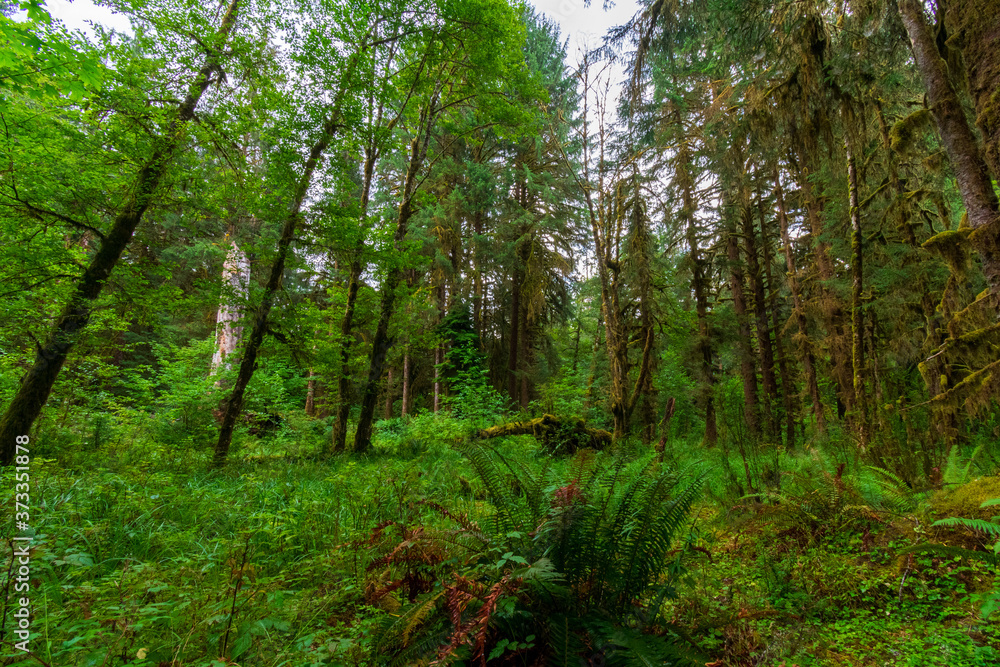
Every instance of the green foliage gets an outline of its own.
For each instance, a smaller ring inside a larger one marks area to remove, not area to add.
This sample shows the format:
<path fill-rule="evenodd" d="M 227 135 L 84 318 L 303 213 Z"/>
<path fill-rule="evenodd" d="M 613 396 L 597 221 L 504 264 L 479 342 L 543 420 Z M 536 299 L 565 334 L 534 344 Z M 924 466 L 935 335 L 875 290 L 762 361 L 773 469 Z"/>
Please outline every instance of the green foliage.
<path fill-rule="evenodd" d="M 427 562 L 435 545 L 446 541 L 463 544 L 472 550 L 450 583 L 446 569 L 439 573 L 441 591 L 430 593 L 401 615 L 399 619 L 420 619 L 432 633 L 441 631 L 428 606 L 444 595 L 437 613 L 452 619 L 446 654 L 457 656 L 460 646 L 471 645 L 476 656 L 489 649 L 498 656 L 512 648 L 526 655 L 547 655 L 557 664 L 572 664 L 587 644 L 612 664 L 656 664 L 683 659 L 680 636 L 661 623 L 658 609 L 665 599 L 672 597 L 688 542 L 678 550 L 673 547 L 702 484 L 699 477 L 662 468 L 656 463 L 601 459 L 584 450 L 560 473 L 547 464 L 536 470 L 491 448 L 466 444 L 462 448 L 493 507 L 488 531 L 442 508 L 443 515 L 454 519 L 460 527 L 453 533 L 428 534 L 421 543 L 410 538 L 404 544 L 421 551 L 420 561 Z M 388 628 L 379 645 L 402 652 L 411 644 L 407 639 L 418 622 L 400 620 Z M 547 649 L 539 653 L 531 640 L 545 636 Z M 661 628 L 661 635 L 646 634 L 654 628 Z"/>

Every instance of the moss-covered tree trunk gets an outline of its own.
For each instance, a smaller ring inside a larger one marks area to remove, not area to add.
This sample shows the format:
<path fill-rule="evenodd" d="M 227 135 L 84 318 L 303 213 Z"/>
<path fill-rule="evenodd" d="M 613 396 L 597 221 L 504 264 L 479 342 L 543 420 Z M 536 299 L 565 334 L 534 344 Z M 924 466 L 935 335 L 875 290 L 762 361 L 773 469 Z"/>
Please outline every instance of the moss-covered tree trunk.
<path fill-rule="evenodd" d="M 967 72 L 969 87 L 976 109 L 976 123 L 982 133 L 985 144 L 985 157 L 993 171 L 994 179 L 1000 179 L 1000 18 L 1000 0 L 939 0 L 945 10 L 947 23 L 950 27 L 956 41 L 960 46 Z"/>
<path fill-rule="evenodd" d="M 774 348 L 772 342 L 767 306 L 767 299 L 759 256 L 753 211 L 748 203 L 741 214 L 741 228 L 747 262 L 748 279 L 753 299 L 753 307 L 761 371 L 761 385 L 763 392 L 762 407 L 766 432 L 769 437 L 776 437 L 779 433 L 775 412 L 777 408 L 778 396 L 777 378 L 775 372 Z M 760 199 L 758 194 L 758 210 L 760 207 Z"/>
<path fill-rule="evenodd" d="M 751 436 L 759 436 L 761 431 L 760 426 L 759 396 L 752 344 L 752 336 L 745 292 L 745 278 L 738 240 L 738 233 L 735 222 L 730 221 L 725 232 L 725 244 L 727 254 L 730 292 L 735 313 L 738 335 L 736 343 L 738 351 L 740 372 L 742 382 L 744 402 L 744 417 Z M 741 200 L 738 216 L 750 216 L 749 201 Z M 729 217 L 728 212 L 723 213 Z"/>
<path fill-rule="evenodd" d="M 708 299 L 711 288 L 706 273 L 706 262 L 701 249 L 695 212 L 697 208 L 694 195 L 695 182 L 691 172 L 692 156 L 687 142 L 683 142 L 678 150 L 676 178 L 682 194 L 681 218 L 688 247 L 688 253 L 692 274 L 692 289 L 694 293 L 698 332 L 696 353 L 698 371 L 696 375 L 698 400 L 704 411 L 705 427 L 703 443 L 710 448 L 717 443 L 718 435 L 714 395 L 713 347 L 708 312 Z M 675 122 L 681 126 L 679 114 Z"/>
<path fill-rule="evenodd" d="M 808 331 L 808 324 L 805 313 L 804 303 L 798 278 L 790 234 L 783 191 L 778 170 L 774 169 L 775 195 L 779 227 L 785 253 L 788 282 L 792 297 L 794 315 L 798 330 L 797 343 L 805 376 L 807 388 L 811 400 L 817 430 L 821 433 L 825 433 L 826 429 L 825 413 L 819 392 L 814 353 Z"/>
<path fill-rule="evenodd" d="M 985 160 L 963 110 L 946 63 L 941 57 L 922 5 L 918 0 L 899 0 L 898 9 L 910 39 L 912 50 L 926 90 L 930 107 L 953 168 L 972 233 L 969 239 L 981 257 L 985 276 L 996 307 L 1000 304 L 1000 208 Z M 973 40 L 974 47 L 966 47 L 966 60 L 981 122 L 986 125 L 987 143 L 995 150 L 998 128 L 991 125 L 997 119 L 998 81 L 998 49 L 996 41 L 989 42 L 989 36 L 997 34 L 996 3 L 971 0 L 950 3 L 951 15 L 966 29 L 965 38 Z M 980 14 L 991 5 L 994 10 L 994 14 Z"/>
<path fill-rule="evenodd" d="M 862 234 L 858 176 L 855 157 L 850 138 L 851 132 L 848 128 L 845 144 L 847 161 L 851 228 L 851 260 L 852 294 L 851 306 L 852 322 L 852 371 L 855 402 L 853 415 L 860 446 L 863 452 L 869 445 L 871 428 L 867 397 L 867 366 L 864 343 L 864 317 L 862 300 L 864 281 L 863 258 L 863 238 Z"/>
<path fill-rule="evenodd" d="M 195 118 L 195 111 L 205 91 L 214 82 L 213 75 L 220 72 L 220 55 L 237 19 L 239 0 L 231 0 L 218 31 L 206 44 L 203 65 L 195 76 L 178 108 L 178 112 L 165 131 L 154 143 L 154 147 L 135 178 L 126 199 L 118 210 L 111 228 L 100 240 L 100 246 L 77 283 L 70 298 L 45 342 L 37 346 L 35 359 L 0 421 L 0 465 L 11 465 L 14 456 L 16 436 L 27 435 L 44 406 L 62 367 L 80 332 L 89 322 L 94 306 L 114 268 L 130 241 L 185 140 L 186 125 Z"/>

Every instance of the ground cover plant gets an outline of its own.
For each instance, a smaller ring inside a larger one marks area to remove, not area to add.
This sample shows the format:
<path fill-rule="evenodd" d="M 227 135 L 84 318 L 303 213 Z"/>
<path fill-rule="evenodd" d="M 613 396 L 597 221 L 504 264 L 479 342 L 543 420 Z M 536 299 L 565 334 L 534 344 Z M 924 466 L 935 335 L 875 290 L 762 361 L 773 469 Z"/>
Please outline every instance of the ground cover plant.
<path fill-rule="evenodd" d="M 703 665 L 990 665 L 1000 663 L 1000 520 L 1000 133 L 997 0 L 616 0 L 78 0 L 74 3 L 0 2 L 0 664 L 64 667 Z"/>

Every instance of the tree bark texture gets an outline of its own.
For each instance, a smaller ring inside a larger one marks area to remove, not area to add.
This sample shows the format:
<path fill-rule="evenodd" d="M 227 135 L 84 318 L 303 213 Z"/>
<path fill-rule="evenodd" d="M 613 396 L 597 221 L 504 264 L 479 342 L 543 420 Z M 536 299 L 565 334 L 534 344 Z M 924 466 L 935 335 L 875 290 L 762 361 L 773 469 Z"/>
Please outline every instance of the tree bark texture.
<path fill-rule="evenodd" d="M 778 171 L 776 168 L 774 172 L 776 206 L 780 231 L 785 253 L 788 283 L 792 295 L 794 315 L 798 330 L 797 341 L 806 380 L 807 390 L 812 401 L 813 412 L 817 430 L 821 433 L 826 433 L 826 424 L 825 413 L 818 386 L 815 359 L 808 333 L 808 326 L 792 246 L 783 192 Z"/>
<path fill-rule="evenodd" d="M 231 291 L 233 299 L 221 302 L 217 314 L 216 337 L 216 348 L 211 365 L 212 373 L 216 372 L 224 364 L 227 369 L 229 364 L 225 362 L 226 358 L 234 352 L 242 339 L 243 327 L 239 325 L 243 310 L 236 303 L 246 303 L 250 277 L 250 267 L 248 258 L 233 240 L 223 266 L 222 279 Z"/>
<path fill-rule="evenodd" d="M 868 447 L 870 438 L 870 428 L 867 399 L 866 376 L 867 368 L 864 345 L 864 317 L 862 301 L 864 280 L 863 263 L 863 240 L 861 224 L 858 177 L 855 157 L 849 137 L 845 143 L 847 159 L 851 226 L 852 322 L 852 356 L 853 384 L 855 399 L 854 412 L 859 440 L 859 444 L 863 451 Z"/>
<path fill-rule="evenodd" d="M 389 271 L 381 286 L 380 315 L 372 345 L 368 376 L 362 396 L 360 417 L 355 437 L 354 452 L 366 453 L 371 447 L 372 426 L 379 382 L 384 368 L 386 356 L 394 341 L 389 335 L 388 329 L 395 308 L 396 292 L 403 276 L 403 270 L 395 265 Z M 434 123 L 432 110 L 428 109 L 422 116 L 423 131 L 411 141 L 409 162 L 403 186 L 402 199 L 398 211 L 396 228 L 393 240 L 395 247 L 400 250 L 409 228 L 409 223 L 416 210 L 413 199 L 417 188 L 417 176 L 426 158 L 430 133 Z"/>
<path fill-rule="evenodd" d="M 62 367 L 80 332 L 89 322 L 95 302 L 155 196 L 160 184 L 185 140 L 185 127 L 195 116 L 195 111 L 204 92 L 215 80 L 212 75 L 220 70 L 220 55 L 237 19 L 239 0 L 231 0 L 211 46 L 206 49 L 203 65 L 195 76 L 178 108 L 177 115 L 156 142 L 151 154 L 137 174 L 127 197 L 118 211 L 111 228 L 101 239 L 100 247 L 79 279 L 70 298 L 45 342 L 37 347 L 35 359 L 27 374 L 21 379 L 19 387 L 0 422 L 0 465 L 11 465 L 15 451 L 15 437 L 28 434 L 47 400 Z"/>
<path fill-rule="evenodd" d="M 986 164 L 973 131 L 968 123 L 945 62 L 941 57 L 921 3 L 916 0 L 899 0 L 898 7 L 911 42 L 912 50 L 926 90 L 929 104 L 943 143 L 951 161 L 970 227 L 974 230 L 969 239 L 982 258 L 983 269 L 996 308 L 1000 301 L 1000 208 Z M 994 124 L 1000 113 L 996 84 L 1000 82 L 997 43 L 987 41 L 988 36 L 997 34 L 997 14 L 980 14 L 975 5 L 984 6 L 997 3 L 964 0 L 965 9 L 957 9 L 962 3 L 949 3 L 952 13 L 966 30 L 966 58 L 980 122 L 986 124 L 987 142 L 996 151 L 997 128 Z M 987 90 L 982 86 L 995 86 Z"/>
<path fill-rule="evenodd" d="M 726 230 L 726 245 L 730 280 L 729 285 L 737 321 L 738 335 L 737 344 L 744 399 L 744 416 L 749 431 L 753 437 L 760 436 L 759 405 L 756 371 L 751 343 L 752 333 L 749 321 L 744 287 L 745 277 L 743 271 L 735 225 Z M 741 206 L 740 215 L 749 215 L 748 202 Z"/>
<path fill-rule="evenodd" d="M 749 283 L 753 297 L 754 316 L 761 367 L 761 383 L 763 391 L 763 399 L 762 404 L 766 434 L 770 437 L 778 436 L 778 430 L 775 414 L 778 397 L 777 379 L 775 373 L 774 351 L 771 336 L 767 305 L 767 299 L 757 245 L 753 211 L 747 201 L 740 218 L 747 264 Z M 763 208 L 758 197 L 758 211 Z"/>
<path fill-rule="evenodd" d="M 242 412 L 246 389 L 256 369 L 257 356 L 268 329 L 270 310 L 281 283 L 287 258 L 300 217 L 301 208 L 312 180 L 312 176 L 321 157 L 335 134 L 340 113 L 338 101 L 334 111 L 325 122 L 319 139 L 312 147 L 293 196 L 290 210 L 284 221 L 278 244 L 277 254 L 271 268 L 261 301 L 253 316 L 251 333 L 245 346 L 238 374 L 231 394 L 225 405 L 223 418 L 213 457 L 213 467 L 220 467 L 225 464 L 237 420 Z M 341 94 L 346 86 L 345 80 Z"/>

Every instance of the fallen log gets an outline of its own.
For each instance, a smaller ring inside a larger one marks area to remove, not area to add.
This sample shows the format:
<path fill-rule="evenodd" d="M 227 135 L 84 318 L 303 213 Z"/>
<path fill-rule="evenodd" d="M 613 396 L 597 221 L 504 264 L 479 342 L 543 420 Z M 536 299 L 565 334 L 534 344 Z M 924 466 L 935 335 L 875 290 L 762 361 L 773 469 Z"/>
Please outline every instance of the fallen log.
<path fill-rule="evenodd" d="M 480 430 L 477 434 L 477 439 L 483 439 L 519 435 L 534 435 L 551 453 L 574 454 L 578 449 L 589 448 L 600 450 L 611 444 L 612 434 L 605 430 L 587 427 L 584 420 L 578 417 L 562 418 L 549 414 L 527 421 L 515 421 Z"/>

